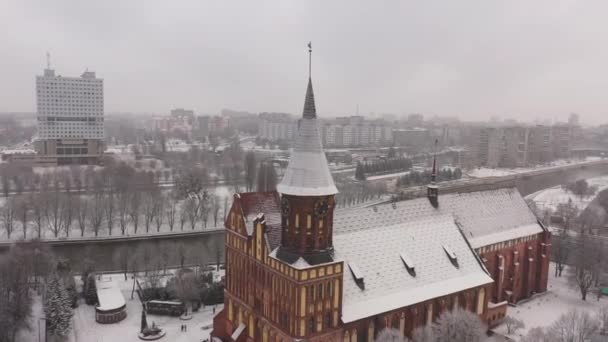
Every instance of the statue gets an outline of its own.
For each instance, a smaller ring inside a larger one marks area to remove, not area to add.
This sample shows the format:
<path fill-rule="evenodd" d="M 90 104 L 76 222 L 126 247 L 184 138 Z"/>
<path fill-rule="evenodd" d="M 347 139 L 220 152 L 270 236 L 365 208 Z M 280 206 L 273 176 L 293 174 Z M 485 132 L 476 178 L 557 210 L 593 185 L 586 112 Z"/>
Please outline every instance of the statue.
<path fill-rule="evenodd" d="M 145 331 L 148 327 L 147 323 L 146 314 L 145 310 L 142 310 L 141 325 L 140 333 L 144 333 L 144 329 Z"/>

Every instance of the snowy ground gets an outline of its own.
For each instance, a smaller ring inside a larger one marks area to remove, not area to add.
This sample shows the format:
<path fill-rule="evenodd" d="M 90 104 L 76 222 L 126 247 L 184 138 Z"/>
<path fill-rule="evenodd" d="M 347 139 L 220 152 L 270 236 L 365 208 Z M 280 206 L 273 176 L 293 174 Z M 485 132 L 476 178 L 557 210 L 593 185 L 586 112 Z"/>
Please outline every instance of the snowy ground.
<path fill-rule="evenodd" d="M 518 342 L 522 336 L 526 334 L 529 329 L 536 327 L 548 327 L 563 314 L 573 309 L 584 310 L 589 312 L 590 314 L 595 315 L 600 305 L 608 305 L 608 298 L 605 297 L 598 301 L 594 294 L 589 294 L 586 301 L 582 301 L 578 289 L 572 286 L 568 281 L 567 270 L 564 271 L 564 275 L 558 278 L 554 277 L 554 269 L 555 265 L 552 262 L 549 272 L 549 288 L 547 292 L 539 295 L 528 301 L 520 304 L 515 307 L 508 307 L 507 315 L 522 320 L 525 324 L 525 328 L 517 331 L 516 335 L 507 335 Z M 506 335 L 506 326 L 503 324 L 492 330 L 500 334 Z"/>
<path fill-rule="evenodd" d="M 212 211 L 210 211 L 206 228 L 200 220 L 196 225 L 195 231 L 206 230 L 223 229 L 224 219 L 224 199 L 228 198 L 226 211 L 227 213 L 232 203 L 232 190 L 229 186 L 220 185 L 210 190 L 210 193 L 215 193 L 220 199 L 220 209 L 218 215 L 217 225 L 215 224 Z M 141 211 L 142 215 L 139 219 L 137 233 L 135 233 L 133 224 L 128 223 L 125 236 L 131 236 L 135 235 L 140 236 L 156 234 L 162 234 L 171 232 L 170 228 L 165 217 L 159 231 L 158 232 L 155 222 L 150 223 L 149 232 L 146 231 L 142 207 Z M 24 240 L 23 228 L 20 222 L 15 221 L 11 238 L 12 241 Z M 77 219 L 75 218 L 70 228 L 70 239 L 76 239 L 81 238 L 81 233 Z M 34 223 L 30 221 L 26 233 L 25 239 L 30 239 L 37 238 L 37 231 L 35 230 Z M 117 237 L 122 236 L 118 219 L 118 210 L 116 209 L 116 215 L 112 231 L 112 236 Z M 57 239 L 49 227 L 45 227 L 42 232 L 42 239 L 49 240 Z M 179 202 L 174 227 L 172 232 L 177 233 L 181 232 L 179 218 L 180 213 L 179 209 L 181 202 Z M 99 232 L 99 237 L 109 237 L 108 229 L 105 217 Z M 91 238 L 96 236 L 87 222 L 87 228 L 84 233 L 84 238 Z M 8 240 L 6 231 L 0 224 L 0 242 Z M 190 222 L 185 221 L 183 232 L 191 231 Z M 66 240 L 65 231 L 61 231 L 58 239 Z M 4 197 L 0 197 L 0 208 L 2 208 L 6 200 Z M 43 224 L 48 224 L 44 219 Z"/>
<path fill-rule="evenodd" d="M 410 173 L 410 171 L 402 171 L 404 172 L 391 173 L 382 175 L 372 176 L 366 177 L 366 180 L 371 181 L 394 178 L 398 177 L 403 176 Z"/>
<path fill-rule="evenodd" d="M 95 321 L 95 306 L 87 306 L 81 298 L 79 305 L 75 310 L 71 332 L 66 342 L 80 342 L 85 341 L 98 342 L 133 342 L 140 341 L 137 335 L 140 327 L 142 306 L 136 296 L 132 301 L 130 296 L 133 283 L 130 273 L 126 282 L 122 273 L 103 275 L 104 279 L 111 279 L 117 283 L 125 299 L 127 307 L 127 317 L 121 322 L 114 324 L 100 324 Z M 148 315 L 148 325 L 154 323 L 166 331 L 166 336 L 161 340 L 180 342 L 198 342 L 208 338 L 211 331 L 214 313 L 213 306 L 201 308 L 198 312 L 194 312 L 191 320 L 183 321 L 176 317 L 153 315 Z M 38 342 L 40 337 L 44 342 L 44 321 L 39 318 L 44 317 L 40 296 L 35 296 L 32 311 L 32 316 L 29 321 L 30 329 L 24 329 L 18 333 L 16 341 L 23 342 Z M 214 273 L 214 281 L 219 281 L 224 274 L 224 269 Z M 182 324 L 188 325 L 187 332 L 181 332 L 180 328 Z M 219 313 L 223 306 L 219 305 L 215 307 L 215 313 Z M 39 332 L 38 321 L 41 323 Z"/>
<path fill-rule="evenodd" d="M 601 191 L 608 188 L 608 176 L 589 178 L 587 181 L 589 186 L 597 187 L 597 190 L 595 194 L 588 196 L 582 198 L 558 186 L 536 192 L 527 196 L 526 199 L 534 201 L 537 207 L 542 210 L 546 210 L 555 211 L 559 204 L 566 203 L 571 200 L 576 207 L 581 210 L 585 209 L 597 195 Z"/>
<path fill-rule="evenodd" d="M 497 177 L 523 173 L 545 169 L 549 169 L 566 165 L 583 163 L 596 161 L 602 159 L 597 157 L 588 157 L 585 159 L 569 160 L 567 159 L 554 161 L 546 165 L 536 167 L 526 168 L 486 168 L 482 167 L 471 170 L 467 173 L 467 175 L 474 178 Z"/>

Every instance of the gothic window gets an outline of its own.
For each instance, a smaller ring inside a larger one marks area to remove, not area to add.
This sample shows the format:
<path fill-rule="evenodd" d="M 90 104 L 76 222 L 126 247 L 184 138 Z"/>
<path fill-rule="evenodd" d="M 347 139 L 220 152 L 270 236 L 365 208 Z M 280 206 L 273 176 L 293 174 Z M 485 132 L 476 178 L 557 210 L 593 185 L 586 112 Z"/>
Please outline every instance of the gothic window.
<path fill-rule="evenodd" d="M 314 331 L 314 326 L 315 324 L 314 317 L 311 317 L 309 320 L 308 325 L 308 329 L 309 333 L 313 333 Z"/>
<path fill-rule="evenodd" d="M 325 327 L 327 328 L 331 327 L 331 315 L 330 313 L 326 313 L 325 316 Z"/>

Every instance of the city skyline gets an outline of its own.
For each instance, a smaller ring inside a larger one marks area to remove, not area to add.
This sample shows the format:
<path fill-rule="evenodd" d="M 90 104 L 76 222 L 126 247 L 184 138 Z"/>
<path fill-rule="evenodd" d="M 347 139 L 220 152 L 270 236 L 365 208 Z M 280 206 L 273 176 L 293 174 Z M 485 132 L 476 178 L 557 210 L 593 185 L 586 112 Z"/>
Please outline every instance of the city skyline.
<path fill-rule="evenodd" d="M 3 34 L 5 61 L 0 67 L 5 78 L 0 84 L 0 91 L 7 95 L 0 105 L 0 112 L 35 111 L 35 97 L 32 86 L 45 65 L 45 53 L 50 50 L 53 68 L 61 75 L 79 74 L 88 67 L 106 80 L 106 112 L 166 112 L 175 107 L 193 108 L 199 113 L 216 113 L 225 108 L 262 112 L 299 112 L 303 77 L 293 77 L 291 71 L 300 70 L 304 76 L 307 67 L 306 42 L 313 40 L 313 77 L 321 94 L 317 99 L 319 111 L 326 117 L 354 114 L 358 105 L 360 113 L 421 113 L 427 116 L 457 116 L 463 120 L 484 120 L 494 116 L 528 121 L 535 120 L 565 121 L 571 112 L 579 113 L 584 124 L 602 124 L 607 104 L 602 92 L 608 84 L 603 62 L 608 51 L 598 43 L 607 31 L 601 15 L 608 5 L 601 2 L 545 1 L 532 3 L 516 2 L 506 7 L 472 1 L 464 4 L 427 3 L 421 4 L 397 3 L 369 8 L 360 3 L 247 3 L 212 5 L 188 2 L 178 8 L 159 3 L 134 2 L 127 5 L 109 2 L 95 5 L 53 4 L 33 1 L 0 4 L 0 10 L 9 14 Z"/>

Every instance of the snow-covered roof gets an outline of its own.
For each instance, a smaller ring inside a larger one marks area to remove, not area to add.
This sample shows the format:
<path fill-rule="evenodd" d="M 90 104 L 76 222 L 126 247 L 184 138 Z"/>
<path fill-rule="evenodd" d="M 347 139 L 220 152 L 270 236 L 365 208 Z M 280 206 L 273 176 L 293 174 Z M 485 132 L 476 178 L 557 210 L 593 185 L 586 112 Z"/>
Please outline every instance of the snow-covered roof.
<path fill-rule="evenodd" d="M 317 196 L 330 195 L 338 193 L 328 166 L 326 158 L 321 141 L 319 125 L 317 119 L 311 80 L 309 79 L 308 88 L 305 101 L 303 117 L 298 124 L 298 131 L 293 148 L 290 155 L 290 160 L 281 182 L 277 187 L 277 191 L 283 194 L 299 196 Z"/>
<path fill-rule="evenodd" d="M 529 224 L 530 225 L 521 226 L 516 229 L 513 229 L 495 232 L 477 237 L 469 239 L 470 243 L 473 248 L 477 248 L 497 243 L 515 239 L 540 233 L 543 231 L 542 227 L 537 223 Z"/>
<path fill-rule="evenodd" d="M 432 215 L 431 217 L 391 225 L 375 224 L 366 229 L 342 231 L 334 235 L 335 256 L 349 266 L 351 271 L 344 274 L 342 321 L 346 323 L 453 293 L 491 283 L 491 279 L 457 227 L 451 215 Z M 403 251 L 407 251 L 408 262 L 415 265 L 415 275 L 409 272 L 403 262 Z M 449 246 L 450 251 L 459 257 L 457 267 L 445 252 L 445 246 Z M 406 216 L 408 211 L 400 211 L 401 215 Z M 362 287 L 357 281 L 365 283 Z"/>
<path fill-rule="evenodd" d="M 119 288 L 115 282 L 110 280 L 101 280 L 96 283 L 97 294 L 98 298 L 99 304 L 95 309 L 103 311 L 108 311 L 117 309 L 121 308 L 126 305 L 124 297 Z"/>
<path fill-rule="evenodd" d="M 240 323 L 231 336 L 231 338 L 233 341 L 237 341 L 240 336 L 245 329 L 246 327 L 246 325 L 242 323 Z"/>
<path fill-rule="evenodd" d="M 434 208 L 426 197 L 385 204 L 354 210 L 339 210 L 335 212 L 334 223 L 334 233 L 363 229 L 373 226 L 398 224 L 436 215 L 447 215 L 452 216 L 474 248 L 480 247 L 513 238 L 517 238 L 542 232 L 542 228 L 516 188 L 503 188 L 493 190 L 459 193 L 440 194 L 438 200 L 439 204 L 438 208 Z"/>

